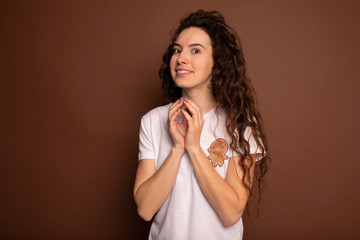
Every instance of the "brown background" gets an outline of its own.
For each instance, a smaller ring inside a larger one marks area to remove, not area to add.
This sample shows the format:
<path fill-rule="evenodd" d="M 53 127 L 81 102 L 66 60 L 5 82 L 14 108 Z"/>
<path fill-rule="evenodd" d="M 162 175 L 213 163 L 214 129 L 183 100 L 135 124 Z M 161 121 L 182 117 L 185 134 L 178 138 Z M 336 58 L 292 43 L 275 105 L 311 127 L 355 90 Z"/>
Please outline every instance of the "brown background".
<path fill-rule="evenodd" d="M 139 118 L 153 107 L 163 104 L 161 86 L 157 73 L 163 52 L 169 42 L 169 32 L 183 15 L 200 8 L 220 10 L 226 17 L 228 23 L 238 31 L 244 47 L 249 73 L 257 92 L 269 139 L 273 161 L 259 218 L 245 218 L 245 239 L 360 239 L 358 223 L 360 193 L 359 186 L 359 109 L 360 1 L 198 1 L 154 1 L 139 0 L 129 1 L 0 1 L 1 96 L 0 239 L 143 239 L 147 237 L 149 225 L 137 217 L 132 197 L 132 188 L 137 162 Z"/>

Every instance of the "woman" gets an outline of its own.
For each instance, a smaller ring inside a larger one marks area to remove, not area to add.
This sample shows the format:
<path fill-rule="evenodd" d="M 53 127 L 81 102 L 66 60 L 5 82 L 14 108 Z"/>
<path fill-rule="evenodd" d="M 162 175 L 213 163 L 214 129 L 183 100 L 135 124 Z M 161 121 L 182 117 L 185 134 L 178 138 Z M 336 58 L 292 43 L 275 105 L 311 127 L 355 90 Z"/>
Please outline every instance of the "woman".
<path fill-rule="evenodd" d="M 139 152 L 139 162 L 134 189 L 134 195 L 139 215 L 149 222 L 155 215 L 150 232 L 149 239 L 207 239 L 242 239 L 243 227 L 241 218 L 250 196 L 254 174 L 260 193 L 269 158 L 265 153 L 267 149 L 266 139 L 263 131 L 261 118 L 255 102 L 255 94 L 250 81 L 246 75 L 245 60 L 236 33 L 226 24 L 222 15 L 218 11 L 207 12 L 200 10 L 183 19 L 175 32 L 171 43 L 163 57 L 163 63 L 159 72 L 166 99 L 173 103 L 153 109 L 142 118 L 141 122 Z"/>

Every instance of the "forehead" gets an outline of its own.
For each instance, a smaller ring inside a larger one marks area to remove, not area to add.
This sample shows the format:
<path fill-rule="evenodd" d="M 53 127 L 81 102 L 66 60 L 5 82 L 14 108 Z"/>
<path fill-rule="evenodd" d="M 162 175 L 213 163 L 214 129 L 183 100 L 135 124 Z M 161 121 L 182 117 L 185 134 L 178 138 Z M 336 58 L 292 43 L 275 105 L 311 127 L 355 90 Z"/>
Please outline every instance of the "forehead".
<path fill-rule="evenodd" d="M 192 27 L 185 29 L 181 32 L 176 40 L 176 44 L 177 43 L 184 46 L 195 43 L 199 43 L 204 45 L 211 46 L 211 40 L 209 36 L 205 31 L 200 28 L 196 27 Z"/>

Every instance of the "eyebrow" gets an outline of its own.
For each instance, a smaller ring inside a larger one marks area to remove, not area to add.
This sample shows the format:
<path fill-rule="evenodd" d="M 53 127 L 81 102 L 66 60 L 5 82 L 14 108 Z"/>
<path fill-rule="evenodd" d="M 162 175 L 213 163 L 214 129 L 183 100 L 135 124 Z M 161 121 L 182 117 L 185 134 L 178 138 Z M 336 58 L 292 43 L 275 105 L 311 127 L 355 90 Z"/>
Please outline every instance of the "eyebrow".
<path fill-rule="evenodd" d="M 198 46 L 202 47 L 204 50 L 205 48 L 202 44 L 198 43 L 193 43 L 189 45 L 189 47 L 193 47 Z M 174 43 L 174 46 L 179 46 L 177 47 L 184 48 L 178 43 Z"/>

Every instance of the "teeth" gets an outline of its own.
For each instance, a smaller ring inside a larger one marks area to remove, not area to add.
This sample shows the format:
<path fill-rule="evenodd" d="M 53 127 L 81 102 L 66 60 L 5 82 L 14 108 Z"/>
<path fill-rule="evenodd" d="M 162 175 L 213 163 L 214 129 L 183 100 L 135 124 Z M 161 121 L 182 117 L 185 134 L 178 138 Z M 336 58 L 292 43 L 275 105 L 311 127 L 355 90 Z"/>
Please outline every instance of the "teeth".
<path fill-rule="evenodd" d="M 186 73 L 190 73 L 190 71 L 184 70 L 178 70 L 177 73 L 182 73 L 180 74 Z"/>

